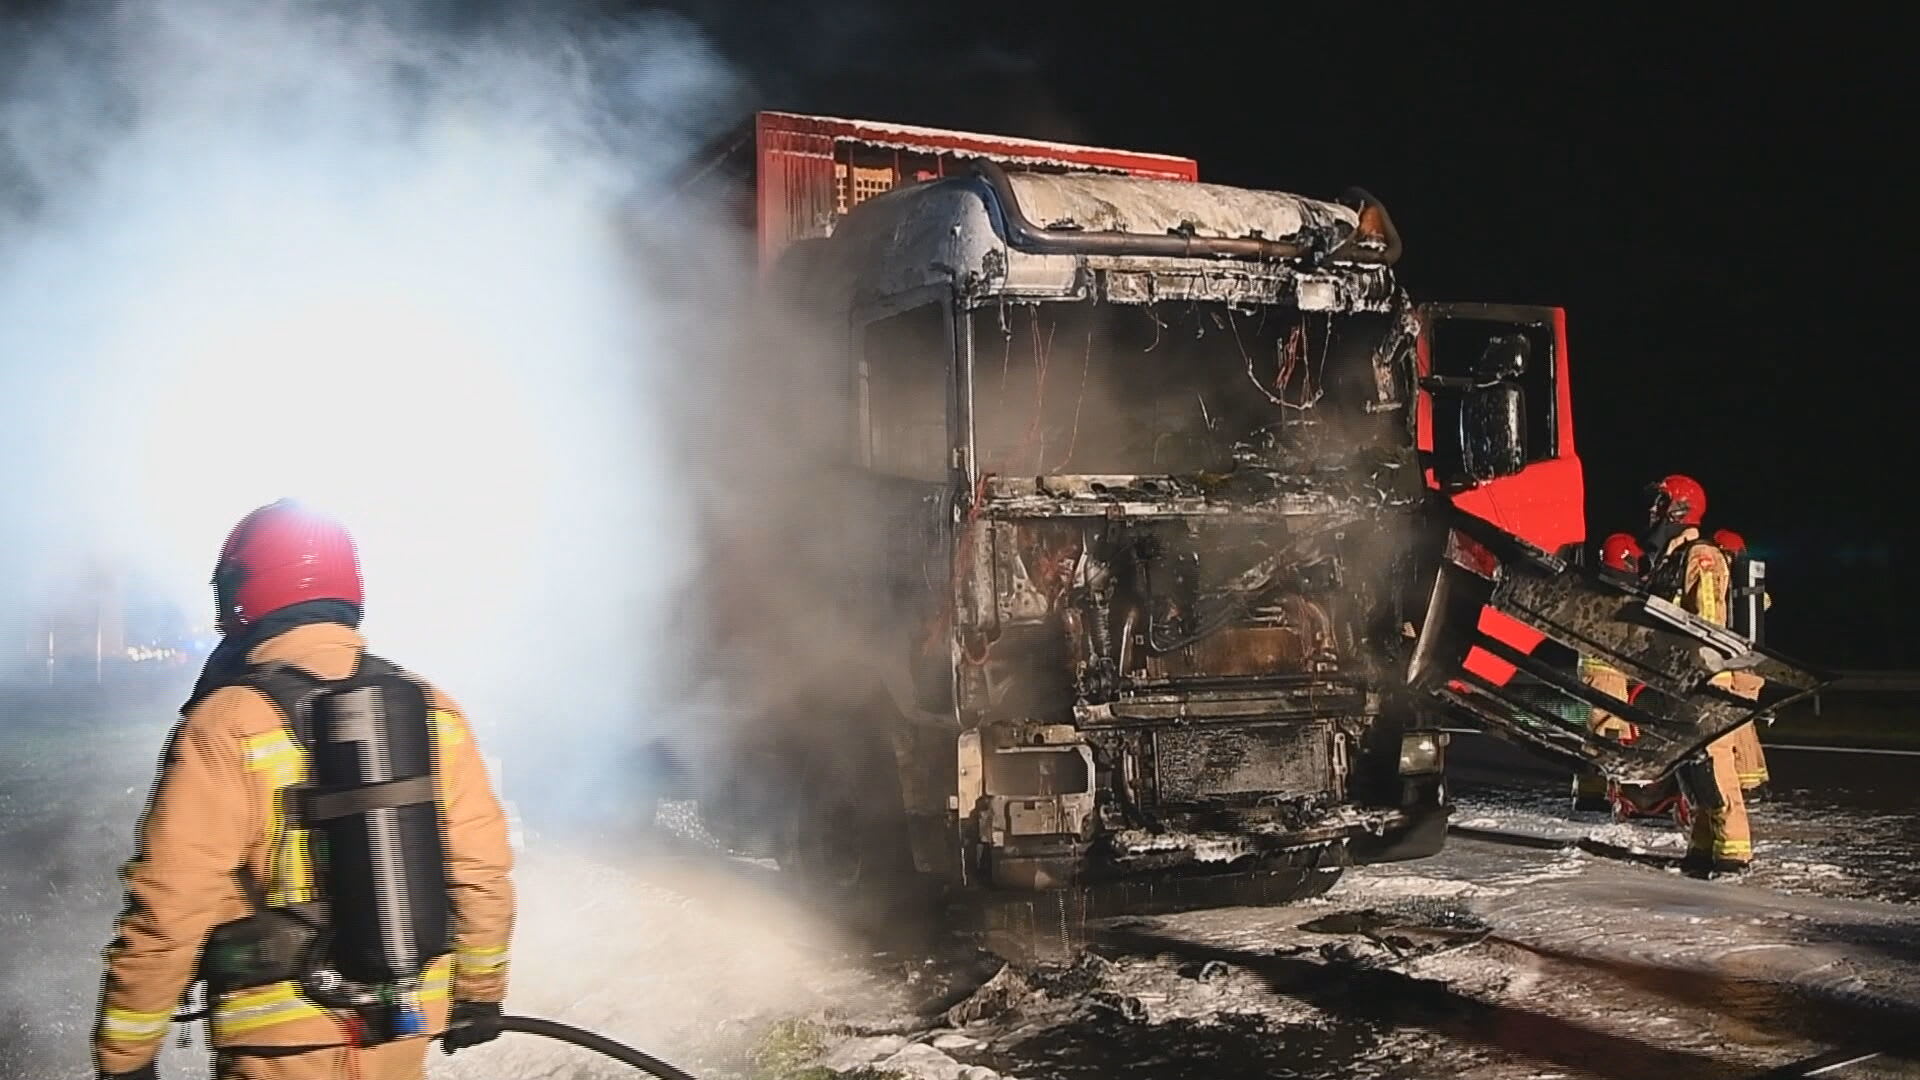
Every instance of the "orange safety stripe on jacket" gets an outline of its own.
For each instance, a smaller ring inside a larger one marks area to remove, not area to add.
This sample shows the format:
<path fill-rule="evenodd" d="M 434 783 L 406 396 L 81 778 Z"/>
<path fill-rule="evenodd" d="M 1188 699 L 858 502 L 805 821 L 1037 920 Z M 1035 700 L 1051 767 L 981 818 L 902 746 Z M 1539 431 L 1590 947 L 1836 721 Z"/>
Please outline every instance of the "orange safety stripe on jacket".
<path fill-rule="evenodd" d="M 270 904 L 293 903 L 314 897 L 313 848 L 305 830 L 288 827 L 283 791 L 306 776 L 306 759 L 269 700 L 247 687 L 228 687 L 210 694 L 185 716 L 172 734 L 149 805 L 136 830 L 136 854 L 123 871 L 129 898 L 107 961 L 95 1046 L 97 1067 L 109 1073 L 130 1072 L 153 1060 L 209 929 L 250 912 L 240 875 L 257 884 Z M 443 1030 L 450 1000 L 502 1001 L 513 909 L 507 824 L 458 704 L 430 690 L 438 763 L 439 799 L 448 859 L 448 886 L 454 910 L 455 953 L 436 960 L 427 973 L 422 1000 L 430 1033 Z M 337 1046 L 347 1039 L 338 1017 L 305 1001 L 290 984 L 272 984 L 228 993 L 214 1003 L 213 1030 L 216 1047 Z M 288 662 L 328 680 L 349 674 L 365 646 L 358 632 L 337 624 L 315 624 L 293 629 L 254 648 L 250 663 Z"/>

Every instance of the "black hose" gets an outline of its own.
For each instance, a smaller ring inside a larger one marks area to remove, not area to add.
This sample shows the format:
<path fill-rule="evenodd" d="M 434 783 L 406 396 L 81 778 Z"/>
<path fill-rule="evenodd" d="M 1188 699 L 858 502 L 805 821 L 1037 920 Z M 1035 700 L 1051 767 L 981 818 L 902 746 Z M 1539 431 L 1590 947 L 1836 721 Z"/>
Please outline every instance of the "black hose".
<path fill-rule="evenodd" d="M 692 1075 L 629 1046 L 595 1033 L 551 1020 L 506 1014 L 500 1018 L 500 1030 L 536 1035 L 572 1044 L 620 1061 L 664 1080 L 696 1080 Z"/>
<path fill-rule="evenodd" d="M 500 1019 L 500 1030 L 536 1035 L 572 1044 L 601 1054 L 637 1068 L 663 1080 L 696 1080 L 691 1074 L 636 1049 L 601 1035 L 565 1024 L 540 1018 L 506 1015 Z M 204 1005 L 198 1010 L 177 1013 L 172 1017 L 175 1023 L 188 1023 L 209 1017 L 211 1005 Z"/>

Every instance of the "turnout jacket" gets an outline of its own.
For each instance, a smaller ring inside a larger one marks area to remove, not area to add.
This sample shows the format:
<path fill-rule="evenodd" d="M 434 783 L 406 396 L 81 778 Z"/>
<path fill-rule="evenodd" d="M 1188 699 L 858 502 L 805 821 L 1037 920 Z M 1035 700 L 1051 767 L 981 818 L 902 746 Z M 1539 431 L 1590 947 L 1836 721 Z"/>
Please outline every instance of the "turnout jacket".
<path fill-rule="evenodd" d="M 149 802 L 137 826 L 134 858 L 122 869 L 128 900 L 109 948 L 95 1036 L 95 1064 L 106 1073 L 130 1072 L 154 1059 L 183 992 L 194 978 L 203 942 L 213 927 L 251 914 L 249 890 L 271 907 L 316 899 L 310 837 L 287 815 L 286 789 L 307 779 L 307 754 L 271 701 L 249 686 L 224 686 L 190 705 L 169 740 Z M 464 715 L 452 698 L 428 688 L 436 755 L 436 788 L 446 852 L 455 949 L 427 967 L 420 995 L 431 1035 L 444 1029 L 451 1000 L 503 1001 L 514 904 L 507 823 Z M 328 1047 L 352 1041 L 345 1019 L 306 1000 L 292 982 L 279 982 L 227 992 L 212 1004 L 212 1039 L 216 1048 Z M 295 627 L 255 645 L 245 658 L 250 666 L 286 663 L 329 681 L 350 675 L 366 648 L 360 633 L 344 624 L 320 622 Z"/>

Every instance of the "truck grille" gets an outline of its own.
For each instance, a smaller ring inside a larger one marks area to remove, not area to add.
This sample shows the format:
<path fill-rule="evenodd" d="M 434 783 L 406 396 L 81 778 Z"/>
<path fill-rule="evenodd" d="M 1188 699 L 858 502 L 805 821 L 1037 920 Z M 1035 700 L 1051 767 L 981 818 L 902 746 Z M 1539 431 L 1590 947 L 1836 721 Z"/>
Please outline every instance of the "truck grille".
<path fill-rule="evenodd" d="M 1291 797 L 1323 793 L 1335 789 L 1332 734 L 1327 724 L 1310 723 L 1159 730 L 1153 734 L 1159 801 L 1172 804 L 1207 802 L 1229 797 L 1275 793 Z"/>

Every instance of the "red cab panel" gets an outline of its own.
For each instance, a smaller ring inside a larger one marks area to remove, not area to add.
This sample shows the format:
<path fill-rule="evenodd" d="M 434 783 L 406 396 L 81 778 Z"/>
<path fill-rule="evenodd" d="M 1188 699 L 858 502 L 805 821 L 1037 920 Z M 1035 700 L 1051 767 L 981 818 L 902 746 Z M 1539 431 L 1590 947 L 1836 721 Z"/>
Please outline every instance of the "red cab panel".
<path fill-rule="evenodd" d="M 1427 463 L 1427 485 L 1446 492 L 1455 506 L 1551 553 L 1585 541 L 1583 472 L 1575 447 L 1565 312 L 1561 308 L 1471 303 L 1422 304 L 1417 364 L 1422 386 L 1417 403 L 1417 445 Z M 1516 340 L 1526 360 L 1517 373 L 1505 372 L 1503 380 L 1518 388 L 1524 430 L 1519 471 L 1478 481 L 1461 481 L 1444 466 L 1468 436 L 1437 421 L 1437 382 L 1489 385 L 1493 376 L 1483 373 L 1481 362 L 1495 342 Z M 1482 611 L 1480 627 L 1483 633 L 1527 653 L 1539 645 L 1544 635 L 1490 608 Z M 1499 685 L 1507 683 L 1515 668 L 1478 647 L 1468 654 L 1465 668 Z"/>

